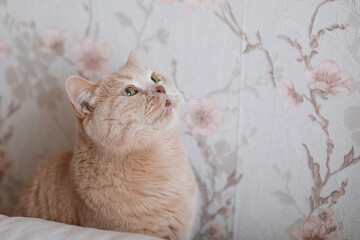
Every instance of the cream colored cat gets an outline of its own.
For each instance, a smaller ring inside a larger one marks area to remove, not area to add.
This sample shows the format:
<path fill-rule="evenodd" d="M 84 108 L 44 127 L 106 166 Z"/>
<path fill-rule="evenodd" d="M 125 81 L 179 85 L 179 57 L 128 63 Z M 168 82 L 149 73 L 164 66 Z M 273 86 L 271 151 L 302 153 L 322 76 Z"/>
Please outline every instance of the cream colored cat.
<path fill-rule="evenodd" d="M 193 173 L 182 144 L 179 130 L 177 114 L 175 110 L 182 98 L 172 82 L 150 68 L 138 66 L 132 52 L 125 67 L 103 78 L 96 85 L 78 77 L 70 77 L 66 82 L 66 89 L 78 119 L 79 125 L 78 139 L 73 150 L 69 150 L 51 155 L 44 159 L 33 173 L 22 193 L 14 215 L 19 216 L 36 217 L 65 223 L 111 230 L 146 234 L 167 239 L 189 239 L 196 211 L 197 188 Z"/>

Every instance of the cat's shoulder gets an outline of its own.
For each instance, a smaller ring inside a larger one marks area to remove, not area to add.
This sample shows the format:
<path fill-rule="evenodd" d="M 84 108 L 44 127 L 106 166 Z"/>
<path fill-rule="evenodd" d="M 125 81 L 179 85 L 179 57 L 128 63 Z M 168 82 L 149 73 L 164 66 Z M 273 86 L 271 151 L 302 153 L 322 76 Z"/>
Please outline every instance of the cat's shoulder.
<path fill-rule="evenodd" d="M 73 155 L 73 150 L 71 149 L 67 149 L 60 151 L 47 155 L 44 159 L 45 160 L 71 160 L 71 159 Z"/>
<path fill-rule="evenodd" d="M 59 167 L 59 165 L 64 165 L 68 166 L 72 158 L 73 154 L 73 150 L 71 149 L 67 149 L 65 150 L 64 150 L 50 154 L 43 158 L 39 165 L 40 169 L 42 167 Z"/>

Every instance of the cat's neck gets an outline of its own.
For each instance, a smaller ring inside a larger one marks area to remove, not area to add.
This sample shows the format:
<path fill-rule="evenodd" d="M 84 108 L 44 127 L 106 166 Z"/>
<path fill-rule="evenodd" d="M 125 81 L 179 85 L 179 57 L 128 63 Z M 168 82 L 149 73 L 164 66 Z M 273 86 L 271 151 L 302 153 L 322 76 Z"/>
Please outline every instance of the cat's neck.
<path fill-rule="evenodd" d="M 152 154 L 153 155 L 161 155 L 163 147 L 176 147 L 182 149 L 182 144 L 180 138 L 179 125 L 175 125 L 166 131 L 156 135 L 148 139 L 147 141 L 132 148 L 120 147 L 117 149 L 111 149 L 96 143 L 90 138 L 86 134 L 82 129 L 79 132 L 76 144 L 74 150 L 74 158 L 81 159 L 87 159 L 90 161 L 94 161 L 104 163 L 127 161 L 130 158 L 136 156 L 140 156 Z M 161 146 L 165 144 L 169 146 Z"/>

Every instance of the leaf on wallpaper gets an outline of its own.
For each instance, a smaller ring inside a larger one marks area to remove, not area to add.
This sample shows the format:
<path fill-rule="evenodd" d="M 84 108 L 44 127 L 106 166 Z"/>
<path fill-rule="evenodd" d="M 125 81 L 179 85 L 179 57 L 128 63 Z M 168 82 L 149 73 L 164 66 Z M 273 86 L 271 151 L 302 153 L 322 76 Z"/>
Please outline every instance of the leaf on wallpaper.
<path fill-rule="evenodd" d="M 8 109 L 8 114 L 6 115 L 10 116 L 13 115 L 16 111 L 20 109 L 20 104 L 15 104 L 13 101 L 9 104 Z"/>
<path fill-rule="evenodd" d="M 53 87 L 58 86 L 58 82 L 59 82 L 57 78 L 53 75 L 49 74 L 46 74 L 43 78 L 42 76 L 42 81 L 46 83 L 47 83 L 48 86 Z"/>
<path fill-rule="evenodd" d="M 16 38 L 14 42 L 16 47 L 19 52 L 23 53 L 27 53 L 28 51 L 28 50 L 25 46 L 22 40 L 20 39 L 22 38 Z"/>
<path fill-rule="evenodd" d="M 313 167 L 312 171 L 313 177 L 314 182 L 317 187 L 320 187 L 322 183 L 322 180 L 320 174 L 320 165 L 317 163 L 316 162 L 313 166 Z"/>
<path fill-rule="evenodd" d="M 354 144 L 358 146 L 360 146 L 360 131 L 357 131 L 351 134 L 351 138 Z"/>
<path fill-rule="evenodd" d="M 143 3 L 143 1 L 139 0 L 137 0 L 137 4 L 139 7 L 139 8 L 143 10 L 145 14 L 150 15 L 152 13 L 153 9 L 153 2 L 148 6 L 150 7 L 146 7 Z"/>
<path fill-rule="evenodd" d="M 310 54 L 309 58 L 311 58 L 319 53 L 317 52 L 319 51 L 313 50 L 312 50 Z"/>
<path fill-rule="evenodd" d="M 356 106 L 351 106 L 346 109 L 344 113 L 344 123 L 345 127 L 351 131 L 358 130 L 360 130 L 360 107 Z"/>
<path fill-rule="evenodd" d="M 351 164 L 354 158 L 354 148 L 352 147 L 348 154 L 344 156 L 344 161 L 343 166 L 347 166 Z"/>
<path fill-rule="evenodd" d="M 348 18 L 348 21 L 351 27 L 357 31 L 359 29 L 360 25 L 360 15 L 358 11 L 357 10 L 356 5 L 356 1 L 354 0 L 353 3 L 353 5 L 351 7 L 351 13 Z"/>
<path fill-rule="evenodd" d="M 232 172 L 234 168 L 235 168 L 237 163 L 240 163 L 240 161 L 236 159 L 240 159 L 235 151 L 227 155 L 226 155 L 220 159 L 219 160 L 221 163 L 221 165 L 219 164 L 218 166 L 222 166 L 218 168 L 218 171 L 221 171 L 227 173 L 227 174 Z"/>
<path fill-rule="evenodd" d="M 43 107 L 48 109 L 51 110 L 56 110 L 57 108 L 57 103 L 63 98 L 62 93 L 62 89 L 58 87 L 56 87 L 49 90 L 45 91 L 40 91 L 36 98 L 37 104 L 39 107 Z"/>
<path fill-rule="evenodd" d="M 293 42 L 290 38 L 283 35 L 279 38 L 281 38 L 286 41 L 292 46 L 296 48 L 301 51 L 302 49 L 302 48 L 298 41 L 296 40 L 298 39 L 294 39 Z"/>
<path fill-rule="evenodd" d="M 284 176 L 287 181 L 290 181 L 291 179 L 291 174 L 290 170 L 288 170 L 286 171 Z"/>
<path fill-rule="evenodd" d="M 7 0 L 0 0 L 0 7 L 8 5 L 7 4 Z"/>
<path fill-rule="evenodd" d="M 214 145 L 214 147 L 218 155 L 221 156 L 230 151 L 231 151 L 231 148 L 228 142 L 224 140 L 219 140 L 221 141 L 217 141 Z"/>
<path fill-rule="evenodd" d="M 320 197 L 319 202 L 320 200 L 320 204 L 327 204 L 330 196 L 328 196 L 324 198 L 322 197 Z"/>
<path fill-rule="evenodd" d="M 96 23 L 94 32 L 93 37 L 95 38 L 99 38 L 99 34 L 100 28 L 99 23 Z"/>
<path fill-rule="evenodd" d="M 34 89 L 37 91 L 35 92 L 40 92 L 45 91 L 45 87 L 43 81 L 39 81 L 34 84 Z"/>
<path fill-rule="evenodd" d="M 148 45 L 143 45 L 142 48 L 146 53 L 149 53 L 149 49 Z"/>
<path fill-rule="evenodd" d="M 37 65 L 40 71 L 43 72 L 47 72 L 49 68 L 49 65 L 48 64 L 41 61 L 38 61 Z"/>
<path fill-rule="evenodd" d="M 13 135 L 13 128 L 14 127 L 10 126 L 6 133 L 3 134 L 0 139 L 0 145 L 8 145 Z M 9 161 L 7 151 L 2 150 L 1 152 L 0 150 L 0 162 L 3 162 L 1 161 L 6 160 L 5 162 Z M 10 113 L 10 108 L 9 111 Z M 2 165 L 1 163 L 0 165 Z"/>
<path fill-rule="evenodd" d="M 246 135 L 242 134 L 241 137 L 240 142 L 240 146 L 248 146 L 249 144 L 248 137 Z"/>
<path fill-rule="evenodd" d="M 359 62 L 360 62 L 360 50 L 359 52 L 360 48 L 360 39 L 359 37 L 355 37 L 351 45 L 350 47 L 349 45 L 349 49 L 354 58 Z"/>
<path fill-rule="evenodd" d="M 16 27 L 16 20 L 11 16 L 7 13 L 5 15 L 4 22 L 3 20 L 4 26 L 5 26 L 11 31 L 14 27 L 15 25 Z"/>
<path fill-rule="evenodd" d="M 291 205 L 296 204 L 296 202 L 294 198 L 290 195 L 281 191 L 276 191 L 272 193 L 277 197 L 280 202 L 281 203 L 285 205 Z"/>
<path fill-rule="evenodd" d="M 277 164 L 273 164 L 273 168 L 275 172 L 279 175 L 281 175 L 281 173 L 279 167 L 278 168 Z"/>
<path fill-rule="evenodd" d="M 250 85 L 246 83 L 243 83 L 242 90 L 243 88 L 243 92 L 246 92 L 253 95 L 254 97 L 259 98 L 260 98 L 260 95 L 256 87 Z"/>
<path fill-rule="evenodd" d="M 239 65 L 235 67 L 232 72 L 232 76 L 235 77 L 239 77 L 241 74 L 241 69 Z"/>
<path fill-rule="evenodd" d="M 356 91 L 360 91 L 360 83 L 358 82 L 353 82 L 350 86 L 350 87 L 352 90 L 352 92 Z M 360 38 L 359 40 L 359 45 L 360 43 Z"/>
<path fill-rule="evenodd" d="M 131 26 L 133 25 L 132 21 L 128 16 L 121 12 L 116 13 L 115 15 L 118 19 L 120 21 L 121 25 L 126 26 Z"/>
<path fill-rule="evenodd" d="M 252 50 L 257 49 L 260 45 L 259 43 L 255 44 L 250 44 L 249 42 L 246 47 L 243 51 L 244 55 L 245 54 L 252 51 Z"/>
<path fill-rule="evenodd" d="M 25 100 L 26 98 L 26 86 L 22 84 L 18 84 L 17 86 L 12 89 L 12 92 L 15 97 L 21 100 Z"/>
<path fill-rule="evenodd" d="M 55 61 L 57 57 L 57 55 L 52 52 L 45 51 L 41 48 L 37 48 L 34 52 L 36 57 L 38 58 L 38 62 L 41 62 L 48 65 L 52 65 L 50 64 Z"/>
<path fill-rule="evenodd" d="M 164 29 L 161 28 L 157 30 L 156 34 L 157 38 L 160 43 L 165 45 L 166 43 L 167 45 L 167 39 L 169 35 L 167 31 Z"/>
<path fill-rule="evenodd" d="M 225 188 L 231 186 L 236 185 L 241 179 L 243 175 L 236 176 L 236 170 L 235 170 L 228 176 L 227 181 L 227 183 Z"/>
<path fill-rule="evenodd" d="M 6 69 L 6 80 L 8 84 L 12 85 L 17 83 L 18 81 L 18 77 L 14 67 L 10 67 Z"/>
<path fill-rule="evenodd" d="M 22 35 L 22 39 L 25 43 L 26 42 L 30 41 L 30 35 L 26 32 L 25 31 Z"/>
<path fill-rule="evenodd" d="M 36 73 L 35 69 L 33 65 L 33 61 L 30 61 L 30 60 L 27 55 L 19 55 L 18 54 L 17 59 L 19 63 L 19 67 L 20 71 L 23 71 L 27 77 L 27 78 L 32 77 L 36 77 Z"/>

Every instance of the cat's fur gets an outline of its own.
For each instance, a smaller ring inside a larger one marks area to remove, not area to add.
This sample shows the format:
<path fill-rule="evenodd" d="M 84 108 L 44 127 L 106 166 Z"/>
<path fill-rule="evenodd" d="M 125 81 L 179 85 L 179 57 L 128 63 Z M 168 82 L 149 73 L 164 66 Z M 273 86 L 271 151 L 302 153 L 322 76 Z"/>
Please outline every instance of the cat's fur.
<path fill-rule="evenodd" d="M 135 54 L 131 54 L 125 67 L 101 79 L 98 83 L 94 84 L 77 77 L 72 77 L 67 80 L 66 86 L 68 94 L 77 116 L 79 124 L 79 135 L 74 149 L 54 154 L 45 158 L 35 170 L 25 187 L 13 215 L 19 216 L 36 217 L 65 223 L 111 230 L 146 234 L 167 239 L 189 239 L 196 212 L 197 187 L 192 170 L 181 142 L 177 116 L 175 110 L 182 98 L 173 83 L 158 73 L 155 73 L 161 81 L 157 83 L 151 82 L 152 69 L 136 65 Z M 140 91 L 134 96 L 123 96 L 122 93 L 130 84 Z M 171 108 L 165 108 L 166 99 L 171 102 Z M 163 88 L 158 90 L 160 84 Z"/>

